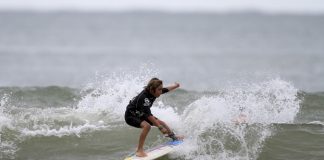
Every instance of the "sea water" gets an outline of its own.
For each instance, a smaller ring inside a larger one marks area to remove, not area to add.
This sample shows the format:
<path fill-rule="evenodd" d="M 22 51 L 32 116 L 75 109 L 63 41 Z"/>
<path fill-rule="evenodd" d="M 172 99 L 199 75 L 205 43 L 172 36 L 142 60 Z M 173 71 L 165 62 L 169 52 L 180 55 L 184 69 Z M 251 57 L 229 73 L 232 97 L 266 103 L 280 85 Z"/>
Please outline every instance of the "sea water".
<path fill-rule="evenodd" d="M 128 126 L 124 121 L 124 112 L 129 101 L 141 91 L 151 77 L 163 78 L 165 87 L 177 81 L 181 84 L 180 89 L 166 94 L 157 99 L 152 108 L 152 113 L 167 123 L 176 133 L 186 136 L 184 144 L 173 153 L 161 159 L 169 159 L 203 160 L 214 159 L 252 160 L 257 159 L 323 159 L 324 94 L 323 51 L 324 23 L 322 15 L 267 15 L 259 13 L 238 13 L 232 14 L 208 13 L 168 13 L 146 12 L 105 13 L 52 12 L 48 13 L 1 11 L 0 19 L 0 159 L 47 159 L 51 160 L 64 159 L 122 159 L 135 151 L 141 130 Z M 145 143 L 145 150 L 168 140 L 156 128 L 152 128 Z M 235 119 L 241 115 L 247 116 L 245 123 L 236 123 Z"/>

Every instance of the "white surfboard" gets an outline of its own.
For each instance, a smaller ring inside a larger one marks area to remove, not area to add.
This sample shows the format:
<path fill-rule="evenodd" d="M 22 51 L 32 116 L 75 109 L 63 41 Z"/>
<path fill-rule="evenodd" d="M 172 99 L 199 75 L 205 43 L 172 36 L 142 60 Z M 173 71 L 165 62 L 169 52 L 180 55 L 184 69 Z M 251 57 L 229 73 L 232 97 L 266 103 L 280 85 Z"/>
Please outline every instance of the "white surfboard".
<path fill-rule="evenodd" d="M 174 149 L 174 148 L 184 142 L 180 140 L 178 141 L 170 141 L 166 143 L 153 148 L 146 151 L 147 156 L 145 157 L 137 157 L 135 154 L 130 157 L 125 158 L 124 160 L 153 160 L 157 158 L 161 157 L 175 150 Z"/>

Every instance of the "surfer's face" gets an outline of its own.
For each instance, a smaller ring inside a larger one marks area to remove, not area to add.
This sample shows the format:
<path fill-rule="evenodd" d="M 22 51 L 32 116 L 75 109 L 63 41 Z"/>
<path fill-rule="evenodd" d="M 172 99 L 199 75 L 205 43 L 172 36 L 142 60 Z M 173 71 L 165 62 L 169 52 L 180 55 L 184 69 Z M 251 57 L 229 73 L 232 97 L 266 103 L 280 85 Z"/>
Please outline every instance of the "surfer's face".
<path fill-rule="evenodd" d="M 162 89 L 163 87 L 161 84 L 159 87 L 155 89 L 154 93 L 152 93 L 155 97 L 159 97 L 162 93 Z"/>

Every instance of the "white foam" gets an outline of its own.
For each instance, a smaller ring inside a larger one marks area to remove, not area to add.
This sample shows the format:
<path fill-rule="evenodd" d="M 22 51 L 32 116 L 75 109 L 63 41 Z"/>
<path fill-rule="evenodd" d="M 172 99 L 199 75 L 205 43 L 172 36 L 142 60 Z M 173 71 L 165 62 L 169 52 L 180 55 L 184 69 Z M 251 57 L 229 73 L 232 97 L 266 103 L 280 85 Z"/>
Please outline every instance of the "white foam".
<path fill-rule="evenodd" d="M 91 89 L 92 91 L 84 96 L 78 103 L 76 108 L 67 107 L 53 108 L 46 108 L 42 109 L 38 108 L 20 108 L 20 114 L 15 117 L 16 123 L 16 129 L 20 130 L 22 136 L 55 136 L 59 137 L 73 135 L 79 136 L 83 133 L 98 130 L 107 130 L 121 123 L 124 124 L 123 118 L 126 107 L 130 99 L 143 89 L 143 87 L 147 81 L 153 75 L 153 71 L 144 69 L 139 72 L 123 73 L 116 73 L 106 76 L 98 76 L 97 81 L 93 83 L 89 83 L 83 90 L 85 91 Z"/>
<path fill-rule="evenodd" d="M 95 83 L 89 84 L 84 90 L 92 89 L 94 90 L 82 98 L 82 100 L 78 103 L 76 111 L 78 113 L 85 113 L 89 114 L 91 113 L 99 115 L 104 115 L 106 121 L 109 121 L 110 124 L 118 123 L 126 125 L 124 121 L 124 113 L 129 102 L 132 98 L 141 92 L 148 81 L 153 77 L 158 77 L 156 71 L 148 69 L 144 65 L 139 72 L 126 72 L 116 73 L 111 75 L 105 76 L 100 76 Z M 154 115 L 165 122 L 173 129 L 178 130 L 181 125 L 180 117 L 174 107 L 165 105 L 158 98 L 152 107 L 151 110 Z M 101 119 L 97 119 L 100 121 Z"/>
<path fill-rule="evenodd" d="M 179 130 L 181 127 L 182 126 L 181 119 L 180 115 L 177 112 L 173 107 L 168 105 L 164 105 L 162 101 L 158 101 L 152 106 L 151 110 L 153 115 L 155 116 L 166 123 L 171 129 L 175 130 Z"/>
<path fill-rule="evenodd" d="M 26 136 L 55 136 L 60 137 L 70 135 L 80 136 L 83 132 L 99 130 L 106 130 L 117 125 L 122 121 L 124 125 L 123 114 L 130 99 L 143 89 L 144 86 L 149 79 L 156 75 L 155 71 L 147 69 L 145 65 L 140 68 L 140 71 L 126 73 L 124 72 L 116 73 L 106 76 L 100 76 L 96 82 L 88 84 L 89 85 L 83 89 L 85 90 L 92 89 L 93 91 L 85 95 L 79 102 L 76 108 L 65 106 L 57 108 L 29 108 L 10 106 L 10 111 L 15 114 L 7 114 L 4 107 L 9 97 L 2 98 L 0 102 L 1 106 L 0 111 L 0 130 L 5 126 L 10 126 L 15 130 L 19 132 L 22 139 Z"/>
<path fill-rule="evenodd" d="M 292 123 L 300 107 L 299 106 L 300 100 L 296 98 L 298 90 L 293 87 L 293 85 L 288 82 L 282 80 L 278 78 L 257 84 L 249 84 L 242 87 L 233 87 L 226 90 L 223 96 L 227 104 L 227 107 L 231 108 L 232 113 L 234 114 L 233 116 L 243 113 L 247 115 L 249 119 L 249 123 L 260 123 L 264 124 L 279 123 Z M 242 109 L 242 111 L 239 110 Z"/>
<path fill-rule="evenodd" d="M 186 159 L 204 160 L 213 159 L 256 159 L 264 141 L 268 137 L 272 134 L 271 127 L 271 123 L 291 123 L 299 110 L 299 105 L 300 101 L 297 98 L 297 90 L 288 82 L 278 79 L 274 79 L 266 82 L 255 84 L 247 84 L 237 87 L 228 88 L 218 95 L 201 98 L 190 104 L 185 110 L 182 116 L 183 124 L 182 130 L 187 136 L 185 147 L 181 148 L 178 154 Z M 236 124 L 231 121 L 241 114 L 247 115 L 247 124 Z"/>
<path fill-rule="evenodd" d="M 299 101 L 296 97 L 297 91 L 290 83 L 279 79 L 275 79 L 260 83 L 240 85 L 224 89 L 221 94 L 213 96 L 204 96 L 187 106 L 182 115 L 179 115 L 175 108 L 171 106 L 165 105 L 160 101 L 157 101 L 152 108 L 152 113 L 165 122 L 178 132 L 183 133 L 187 136 L 184 147 L 181 147 L 181 152 L 178 152 L 178 156 L 182 156 L 188 159 L 256 159 L 264 141 L 268 137 L 272 134 L 270 124 L 275 123 L 291 123 L 299 110 Z M 121 76 L 121 74 L 106 78 L 91 86 L 94 90 L 80 101 L 75 113 L 91 115 L 104 113 L 109 117 L 108 121 L 113 122 L 119 122 L 123 121 L 123 115 L 126 107 L 130 99 L 139 93 L 147 80 L 152 77 L 146 76 L 140 77 L 129 74 Z M 254 125 L 251 127 L 237 125 L 232 121 L 241 114 L 247 115 L 247 125 Z"/>
<path fill-rule="evenodd" d="M 80 137 L 80 134 L 85 132 L 88 131 L 92 131 L 106 129 L 108 128 L 102 125 L 92 125 L 87 122 L 86 124 L 75 126 L 72 125 L 72 122 L 70 126 L 65 126 L 61 127 L 58 129 L 52 129 L 47 125 L 33 126 L 38 129 L 34 130 L 31 130 L 26 128 L 22 130 L 22 135 L 27 136 L 33 136 L 31 137 L 38 136 L 55 136 L 59 137 L 73 135 Z"/>
<path fill-rule="evenodd" d="M 5 112 L 5 106 L 8 100 L 9 96 L 5 94 L 1 99 L 0 102 L 0 132 L 1 132 L 3 127 L 10 127 L 11 129 L 12 125 L 11 126 L 12 121 L 10 115 Z"/>
<path fill-rule="evenodd" d="M 15 152 L 19 150 L 18 149 L 17 145 L 13 142 L 5 140 L 3 140 L 2 133 L 4 128 L 7 128 L 12 129 L 13 127 L 12 123 L 14 123 L 10 114 L 6 113 L 6 107 L 9 97 L 10 96 L 6 94 L 1 98 L 0 103 L 0 159 L 14 159 Z"/>
<path fill-rule="evenodd" d="M 77 111 L 82 112 L 102 113 L 106 113 L 110 117 L 110 121 L 123 121 L 123 117 L 126 107 L 131 99 L 135 96 L 141 91 L 146 84 L 149 79 L 156 75 L 154 71 L 143 68 L 141 68 L 139 72 L 135 72 L 125 73 L 126 72 L 119 73 L 115 73 L 108 76 L 104 76 L 97 80 L 98 81 L 87 86 L 94 89 L 91 93 L 87 94 L 78 104 Z"/>
<path fill-rule="evenodd" d="M 279 79 L 275 79 L 261 83 L 236 86 L 224 89 L 220 94 L 212 96 L 204 96 L 185 107 L 182 115 L 180 115 L 175 106 L 166 105 L 158 99 L 152 108 L 152 113 L 165 122 L 178 133 L 185 134 L 186 138 L 185 143 L 174 156 L 181 156 L 188 159 L 256 159 L 263 142 L 268 136 L 272 134 L 270 124 L 275 123 L 291 123 L 299 110 L 299 101 L 296 97 L 298 91 L 289 83 Z M 139 72 L 123 73 L 114 74 L 107 76 L 101 76 L 96 82 L 88 84 L 84 89 L 85 91 L 91 89 L 92 91 L 84 96 L 78 103 L 76 109 L 68 106 L 57 108 L 18 108 L 11 106 L 11 110 L 15 110 L 16 114 L 8 115 L 3 107 L 6 100 L 1 100 L 0 121 L 0 129 L 6 126 L 13 126 L 19 132 L 21 137 L 46 136 L 55 136 L 59 137 L 72 135 L 79 136 L 86 132 L 90 132 L 98 130 L 109 130 L 116 125 L 121 124 L 126 125 L 123 119 L 125 109 L 130 100 L 140 92 L 148 80 L 157 74 L 152 71 L 144 69 Z M 247 125 L 237 125 L 231 121 L 242 113 L 248 116 Z M 1 142 L 2 146 L 12 145 L 14 151 L 15 146 L 8 142 Z"/>
<path fill-rule="evenodd" d="M 43 109 L 37 108 L 22 108 L 24 109 L 12 107 L 11 108 L 16 110 L 20 110 L 18 115 L 14 115 L 15 123 L 14 125 L 16 130 L 20 132 L 20 136 L 23 140 L 24 137 L 37 136 L 55 136 L 59 137 L 73 135 L 80 136 L 81 133 L 94 131 L 97 130 L 106 130 L 110 128 L 110 125 L 103 122 L 104 121 L 97 120 L 98 118 L 97 116 L 91 113 L 80 113 L 74 109 L 65 107 L 57 108 L 47 108 Z"/>
<path fill-rule="evenodd" d="M 313 122 L 309 122 L 306 124 L 311 124 L 320 125 L 324 126 L 324 122 L 320 121 L 311 121 Z"/>

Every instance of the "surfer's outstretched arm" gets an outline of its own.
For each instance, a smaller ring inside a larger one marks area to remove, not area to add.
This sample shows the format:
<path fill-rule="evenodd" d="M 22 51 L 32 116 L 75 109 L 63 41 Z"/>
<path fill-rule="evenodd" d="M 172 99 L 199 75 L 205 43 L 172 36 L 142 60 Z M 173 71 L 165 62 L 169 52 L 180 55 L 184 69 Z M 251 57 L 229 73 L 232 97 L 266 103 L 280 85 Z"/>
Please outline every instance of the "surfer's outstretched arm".
<path fill-rule="evenodd" d="M 166 88 L 170 91 L 174 90 L 175 89 L 180 87 L 180 84 L 176 82 L 174 84 L 167 87 Z"/>

